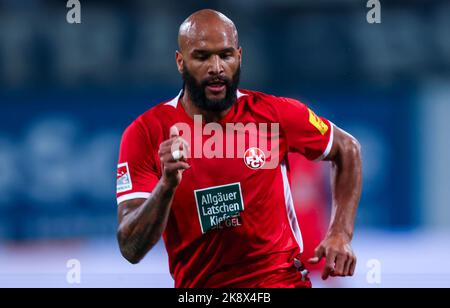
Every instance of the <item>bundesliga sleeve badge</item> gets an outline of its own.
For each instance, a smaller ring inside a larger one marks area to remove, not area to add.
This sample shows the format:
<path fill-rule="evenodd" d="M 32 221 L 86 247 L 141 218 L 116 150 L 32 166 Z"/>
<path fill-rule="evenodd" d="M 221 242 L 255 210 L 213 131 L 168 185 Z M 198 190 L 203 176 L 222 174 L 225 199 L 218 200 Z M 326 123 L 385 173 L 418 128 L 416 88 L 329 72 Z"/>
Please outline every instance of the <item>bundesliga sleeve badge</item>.
<path fill-rule="evenodd" d="M 121 193 L 132 190 L 132 183 L 128 165 L 128 163 L 118 164 L 117 175 L 117 193 Z"/>

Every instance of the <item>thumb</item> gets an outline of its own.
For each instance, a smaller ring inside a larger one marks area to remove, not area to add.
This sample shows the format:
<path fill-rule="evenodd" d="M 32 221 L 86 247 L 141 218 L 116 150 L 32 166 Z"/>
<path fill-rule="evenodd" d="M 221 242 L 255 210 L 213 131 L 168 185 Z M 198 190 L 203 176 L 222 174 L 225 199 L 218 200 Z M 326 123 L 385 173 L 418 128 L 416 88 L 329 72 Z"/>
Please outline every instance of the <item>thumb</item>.
<path fill-rule="evenodd" d="M 177 127 L 175 125 L 171 127 L 170 130 L 170 138 L 177 137 L 179 136 L 179 132 Z"/>
<path fill-rule="evenodd" d="M 318 247 L 315 251 L 315 256 L 311 258 L 307 261 L 308 263 L 314 265 L 319 263 L 324 256 L 324 251 L 323 247 Z"/>

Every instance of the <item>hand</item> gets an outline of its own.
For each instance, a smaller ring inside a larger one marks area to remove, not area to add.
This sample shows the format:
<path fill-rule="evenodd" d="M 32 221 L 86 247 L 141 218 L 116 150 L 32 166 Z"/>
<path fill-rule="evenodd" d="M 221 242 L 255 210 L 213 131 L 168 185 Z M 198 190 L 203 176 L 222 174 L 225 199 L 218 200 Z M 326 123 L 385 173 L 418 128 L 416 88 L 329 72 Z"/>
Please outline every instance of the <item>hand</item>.
<path fill-rule="evenodd" d="M 190 168 L 190 166 L 187 162 L 188 153 L 189 149 L 188 144 L 185 139 L 179 136 L 179 132 L 176 126 L 172 126 L 170 130 L 170 139 L 167 140 L 161 143 L 158 153 L 161 163 L 162 175 L 162 179 L 164 184 L 171 188 L 175 188 L 181 183 L 183 170 L 184 171 Z M 175 159 L 173 154 L 177 151 L 180 151 L 174 155 L 180 154 L 179 159 Z"/>
<path fill-rule="evenodd" d="M 307 261 L 311 264 L 316 264 L 320 262 L 322 258 L 326 257 L 326 265 L 322 273 L 322 279 L 326 280 L 329 276 L 334 277 L 338 276 L 342 277 L 349 276 L 353 276 L 357 262 L 356 257 L 351 247 L 348 236 L 342 235 L 330 235 L 315 249 L 315 256 Z"/>

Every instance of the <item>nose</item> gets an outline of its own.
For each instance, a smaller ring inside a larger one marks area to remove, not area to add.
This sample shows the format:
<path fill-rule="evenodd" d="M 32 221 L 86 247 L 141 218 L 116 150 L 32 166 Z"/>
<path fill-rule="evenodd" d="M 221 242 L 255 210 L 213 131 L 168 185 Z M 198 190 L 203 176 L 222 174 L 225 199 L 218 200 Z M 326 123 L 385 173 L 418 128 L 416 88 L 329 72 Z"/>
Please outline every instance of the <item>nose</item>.
<path fill-rule="evenodd" d="M 221 59 L 219 55 L 213 55 L 210 59 L 210 63 L 208 73 L 210 75 L 220 75 L 224 72 L 222 63 Z"/>

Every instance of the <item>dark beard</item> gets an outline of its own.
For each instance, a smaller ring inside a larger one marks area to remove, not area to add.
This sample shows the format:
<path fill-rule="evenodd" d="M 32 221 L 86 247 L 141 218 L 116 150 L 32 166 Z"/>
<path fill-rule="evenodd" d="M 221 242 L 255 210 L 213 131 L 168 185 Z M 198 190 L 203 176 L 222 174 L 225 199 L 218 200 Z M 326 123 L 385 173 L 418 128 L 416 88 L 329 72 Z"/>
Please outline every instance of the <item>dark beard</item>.
<path fill-rule="evenodd" d="M 221 112 L 227 110 L 235 104 L 237 100 L 237 90 L 239 86 L 240 78 L 240 66 L 233 76 L 231 81 L 229 78 L 220 76 L 214 77 L 204 80 L 199 84 L 193 76 L 191 75 L 186 67 L 184 67 L 183 77 L 184 85 L 188 91 L 190 98 L 194 105 L 201 109 L 206 111 L 217 112 Z M 224 99 L 220 100 L 210 100 L 206 97 L 205 90 L 208 84 L 214 80 L 219 80 L 225 83 L 226 89 L 226 94 Z"/>

